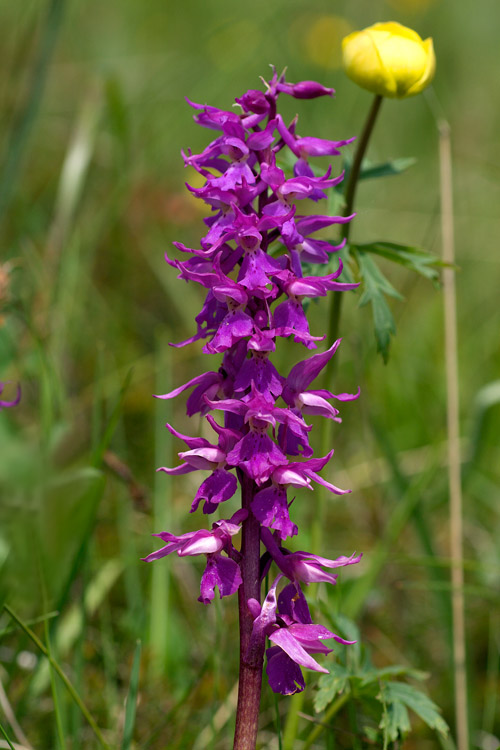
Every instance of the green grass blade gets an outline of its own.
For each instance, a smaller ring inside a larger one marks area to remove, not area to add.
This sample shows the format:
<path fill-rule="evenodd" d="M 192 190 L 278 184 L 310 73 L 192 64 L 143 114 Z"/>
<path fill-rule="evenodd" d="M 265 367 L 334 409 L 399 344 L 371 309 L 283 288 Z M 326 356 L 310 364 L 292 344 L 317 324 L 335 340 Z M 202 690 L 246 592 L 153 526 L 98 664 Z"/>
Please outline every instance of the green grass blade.
<path fill-rule="evenodd" d="M 315 728 L 311 731 L 302 747 L 306 750 L 312 746 L 316 740 L 327 727 L 329 722 L 340 710 L 349 699 L 350 697 L 350 690 L 347 690 L 334 701 L 324 715 L 321 723 L 318 723 Z"/>
<path fill-rule="evenodd" d="M 149 645 L 152 657 L 149 663 L 149 670 L 151 679 L 161 679 L 167 667 L 168 659 L 169 633 L 171 627 L 169 613 L 171 594 L 171 578 L 170 565 L 151 565 Z M 170 459 L 172 452 L 172 441 L 170 433 L 165 427 L 165 422 L 172 423 L 172 407 L 170 401 L 155 400 L 155 459 L 157 467 Z M 155 473 L 153 504 L 153 532 L 159 532 L 171 529 L 172 501 L 171 491 L 172 483 L 163 481 L 163 476 Z M 158 356 L 156 393 L 165 393 L 173 387 L 168 374 L 171 372 L 171 360 L 168 343 L 163 336 L 157 339 Z"/>
<path fill-rule="evenodd" d="M 123 401 L 130 385 L 132 377 L 132 368 L 127 373 L 127 374 L 121 387 L 118 399 L 105 430 L 100 441 L 94 450 L 92 458 L 91 465 L 97 468 L 101 465 L 104 454 L 107 449 L 115 431 L 121 412 Z"/>
<path fill-rule="evenodd" d="M 8 736 L 2 724 L 0 722 L 0 731 L 3 735 L 8 745 L 11 750 L 15 750 L 14 746 Z"/>
<path fill-rule="evenodd" d="M 128 695 L 127 694 L 125 717 L 124 731 L 122 743 L 122 750 L 130 750 L 135 722 L 137 697 L 139 678 L 141 651 L 141 641 L 137 640 L 131 674 Z"/>
<path fill-rule="evenodd" d="M 383 454 L 391 471 L 393 483 L 399 497 L 403 497 L 408 493 L 411 483 L 402 470 L 399 458 L 387 434 L 377 423 L 372 420 L 372 427 L 377 443 Z M 432 532 L 432 528 L 427 519 L 422 504 L 418 503 L 412 508 L 411 519 L 425 554 L 432 559 L 437 560 L 436 547 Z M 451 608 L 446 598 L 436 594 L 436 606 L 440 609 L 442 620 L 446 627 L 447 634 L 451 635 L 452 627 Z M 437 587 L 436 592 L 440 585 L 448 581 L 447 572 L 436 568 L 430 568 L 429 576 Z"/>
<path fill-rule="evenodd" d="M 392 547 L 397 541 L 408 522 L 423 493 L 435 478 L 437 469 L 431 469 L 410 485 L 407 491 L 398 502 L 388 520 L 385 534 L 373 550 L 370 556 L 370 566 L 366 573 L 355 581 L 349 591 L 345 596 L 342 609 L 344 614 L 351 619 L 355 620 L 358 616 L 367 597 L 374 586 L 377 579 L 390 555 Z"/>
<path fill-rule="evenodd" d="M 288 710 L 283 733 L 283 744 L 284 750 L 293 750 L 297 739 L 299 722 L 299 713 L 303 710 L 304 698 L 304 691 L 291 696 L 288 705 Z"/>
<path fill-rule="evenodd" d="M 54 661 L 52 655 L 50 636 L 47 621 L 45 621 L 45 636 L 48 660 L 50 668 L 50 679 L 53 702 L 58 743 L 61 750 L 66 750 L 66 745 L 63 726 L 61 706 L 59 701 L 58 688 L 55 677 L 55 671 L 53 665 Z"/>
<path fill-rule="evenodd" d="M 38 648 L 47 658 L 55 671 L 63 682 L 72 698 L 75 702 L 91 727 L 102 748 L 106 750 L 110 750 L 109 746 L 104 739 L 100 729 L 70 681 L 56 661 L 52 657 L 47 649 L 37 636 L 7 604 L 4 604 L 4 609 Z"/>
<path fill-rule="evenodd" d="M 5 164 L 0 179 L 0 222 L 3 217 L 8 206 L 20 172 L 22 158 L 35 120 L 37 116 L 42 97 L 50 61 L 52 57 L 62 20 L 65 4 L 64 0 L 52 0 L 50 4 L 44 30 L 42 31 L 40 45 L 34 63 L 30 90 L 25 104 L 12 124 L 9 140 L 5 149 L 6 157 Z"/>
<path fill-rule="evenodd" d="M 25 624 L 29 626 L 38 624 L 54 618 L 59 615 L 59 611 L 52 611 L 48 613 L 32 619 L 27 621 Z M 0 631 L 0 639 L 4 636 L 8 635 L 17 630 L 17 628 L 11 626 L 4 629 Z"/>
<path fill-rule="evenodd" d="M 106 483 L 106 477 L 102 475 L 94 488 L 90 489 L 82 499 L 82 503 L 88 504 L 90 508 L 85 527 L 81 536 L 81 541 L 65 582 L 61 589 L 62 592 L 56 604 L 58 610 L 62 610 L 68 598 L 71 586 L 78 572 L 87 553 L 87 547 L 94 528 L 96 514 L 103 495 Z M 132 370 L 129 370 L 122 385 L 118 399 L 104 432 L 93 452 L 90 465 L 96 468 L 100 468 L 105 453 L 114 434 L 121 413 L 123 401 L 132 377 Z"/>
<path fill-rule="evenodd" d="M 60 750 L 66 750 L 66 746 L 62 715 L 62 707 L 59 697 L 55 671 L 52 665 L 53 659 L 49 625 L 49 621 L 45 618 L 44 625 L 45 638 L 49 667 L 51 691 L 52 695 L 58 744 Z M 41 587 L 43 608 L 47 609 L 47 592 L 40 558 L 37 554 L 37 562 Z"/>
<path fill-rule="evenodd" d="M 281 718 L 279 708 L 279 702 L 278 695 L 274 693 L 275 715 L 276 727 L 276 731 L 278 739 L 278 746 L 279 750 L 283 750 L 282 734 L 281 727 Z"/>

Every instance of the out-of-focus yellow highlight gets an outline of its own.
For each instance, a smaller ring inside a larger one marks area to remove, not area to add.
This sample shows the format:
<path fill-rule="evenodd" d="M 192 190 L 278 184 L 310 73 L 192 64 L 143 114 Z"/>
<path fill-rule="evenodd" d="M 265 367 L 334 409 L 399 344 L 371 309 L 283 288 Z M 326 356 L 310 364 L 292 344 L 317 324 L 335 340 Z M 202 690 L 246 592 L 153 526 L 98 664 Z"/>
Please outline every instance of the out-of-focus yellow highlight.
<path fill-rule="evenodd" d="M 324 69 L 332 70 L 340 68 L 342 63 L 341 46 L 341 39 L 353 31 L 352 25 L 343 17 L 332 15 L 318 15 L 311 18 L 311 14 L 306 14 L 298 17 L 290 27 L 290 42 L 292 50 L 299 53 L 302 58 Z"/>
<path fill-rule="evenodd" d="M 261 35 L 259 29 L 254 22 L 247 20 L 239 20 L 230 23 L 216 30 L 209 39 L 207 43 L 208 56 L 218 69 L 225 72 L 233 71 L 236 59 L 240 65 L 243 60 L 251 59 Z"/>

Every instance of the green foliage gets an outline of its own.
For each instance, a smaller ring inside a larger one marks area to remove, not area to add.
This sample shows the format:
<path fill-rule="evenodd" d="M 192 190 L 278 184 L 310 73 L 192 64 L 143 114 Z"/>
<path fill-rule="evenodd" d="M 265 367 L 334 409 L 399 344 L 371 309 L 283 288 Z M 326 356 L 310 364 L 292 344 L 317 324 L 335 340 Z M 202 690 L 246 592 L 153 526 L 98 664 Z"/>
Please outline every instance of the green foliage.
<path fill-rule="evenodd" d="M 362 307 L 369 304 L 371 306 L 377 349 L 382 355 L 384 362 L 388 362 L 391 338 L 396 332 L 394 317 L 387 301 L 387 297 L 403 300 L 403 296 L 397 291 L 382 271 L 372 256 L 378 256 L 402 266 L 438 284 L 439 278 L 438 268 L 444 265 L 436 256 L 420 248 L 393 243 L 380 241 L 372 243 L 358 244 L 351 243 L 339 253 L 344 265 L 341 280 L 347 282 L 360 281 L 360 296 L 358 304 Z M 330 271 L 334 262 L 333 258 L 328 266 Z"/>
<path fill-rule="evenodd" d="M 379 725 L 383 732 L 385 745 L 388 740 L 393 741 L 405 736 L 411 728 L 408 712 L 407 708 L 419 716 L 426 725 L 446 736 L 449 732 L 448 727 L 435 703 L 431 700 L 423 692 L 412 685 L 401 682 L 386 681 L 380 676 L 380 692 L 376 698 L 384 705 L 384 714 Z"/>
<path fill-rule="evenodd" d="M 122 746 L 122 750 L 130 750 L 135 723 L 136 715 L 136 709 L 139 681 L 139 675 L 141 655 L 141 642 L 139 639 L 136 644 L 129 685 L 129 690 L 126 701 L 125 719 Z"/>
<path fill-rule="evenodd" d="M 394 159 L 378 164 L 373 164 L 369 159 L 365 158 L 362 163 L 359 176 L 359 180 L 363 180 L 398 175 L 404 172 L 416 163 L 416 159 L 412 157 L 403 157 Z M 351 160 L 344 157 L 344 165 L 345 174 L 344 183 L 348 180 L 351 168 Z"/>
<path fill-rule="evenodd" d="M 404 738 L 412 731 L 408 709 L 414 712 L 430 728 L 446 736 L 448 732 L 447 724 L 443 719 L 437 706 L 417 687 L 405 681 L 394 681 L 395 677 L 420 681 L 424 680 L 429 676 L 421 671 L 407 666 L 395 665 L 379 668 L 373 667 L 368 647 L 359 644 L 360 633 L 356 625 L 344 616 L 339 615 L 330 619 L 334 630 L 348 640 L 356 639 L 357 643 L 353 646 L 336 647 L 336 658 L 334 663 L 329 666 L 330 672 L 320 677 L 314 699 L 314 707 L 317 712 L 328 711 L 328 707 L 343 694 L 348 698 L 345 710 L 349 712 L 349 702 L 354 705 L 366 737 L 372 741 L 382 742 L 385 749 L 389 743 Z"/>
<path fill-rule="evenodd" d="M 381 242 L 375 242 L 371 243 L 352 245 L 358 252 L 375 254 L 401 265 L 438 284 L 440 278 L 438 268 L 443 267 L 445 264 L 436 256 L 420 248 L 411 246 L 402 245 L 397 243 Z"/>
<path fill-rule="evenodd" d="M 395 336 L 396 328 L 392 313 L 386 300 L 386 295 L 401 300 L 402 296 L 390 283 L 370 256 L 362 251 L 357 251 L 351 248 L 352 254 L 358 262 L 359 273 L 362 280 L 361 295 L 359 302 L 360 307 L 371 303 L 377 349 L 382 355 L 386 363 L 388 359 L 391 334 Z"/>

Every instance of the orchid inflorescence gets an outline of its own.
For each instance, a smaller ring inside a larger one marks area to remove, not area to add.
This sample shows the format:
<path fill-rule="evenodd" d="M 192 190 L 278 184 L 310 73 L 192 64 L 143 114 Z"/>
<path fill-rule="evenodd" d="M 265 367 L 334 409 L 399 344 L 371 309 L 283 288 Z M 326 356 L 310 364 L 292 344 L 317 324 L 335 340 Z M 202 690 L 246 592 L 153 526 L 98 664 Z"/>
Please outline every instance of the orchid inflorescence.
<path fill-rule="evenodd" d="M 234 594 L 242 584 L 243 551 L 233 546 L 233 538 L 252 515 L 260 525 L 260 539 L 265 548 L 260 564 L 261 582 L 274 562 L 280 571 L 262 603 L 250 596 L 245 604 L 254 621 L 248 649 L 263 650 L 266 636 L 273 643 L 267 650 L 267 673 L 272 690 L 286 695 L 305 689 L 300 666 L 327 673 L 312 655 L 331 651 L 321 641 L 330 638 L 349 643 L 312 620 L 301 585 L 322 581 L 335 584 L 337 575 L 326 571 L 359 562 L 361 555 L 330 560 L 307 552 L 291 552 L 282 545 L 299 531 L 290 517 L 289 488 L 311 488 L 315 482 L 337 495 L 346 493 L 318 474 L 332 458 L 333 450 L 323 457 L 313 458 L 306 415 L 318 415 L 340 422 L 338 410 L 329 402 L 354 400 L 360 394 L 337 394 L 310 386 L 337 351 L 340 341 L 294 365 L 286 378 L 279 373 L 270 359 L 278 339 L 290 337 L 312 351 L 326 337 L 311 335 L 303 304 L 304 298 L 325 297 L 329 292 L 354 289 L 358 284 L 338 282 L 343 263 L 332 274 L 303 276 L 304 264 L 328 264 L 331 254 L 343 247 L 314 237 L 318 231 L 353 218 L 298 212 L 297 201 L 326 199 L 325 190 L 338 184 L 344 176 L 331 177 L 331 166 L 323 176 L 316 176 L 308 157 L 340 155 L 340 148 L 350 142 L 298 136 L 296 118 L 287 126 L 276 108 L 280 93 L 305 100 L 335 93 L 311 80 L 292 84 L 274 72 L 264 91 L 251 89 L 235 101 L 239 110 L 226 111 L 191 102 L 197 124 L 221 133 L 201 154 L 183 153 L 185 163 L 206 179 L 203 188 L 186 187 L 213 209 L 206 221 L 207 232 L 195 250 L 176 241 L 175 248 L 191 257 L 183 261 L 166 258 L 184 280 L 196 282 L 207 290 L 204 305 L 196 317 L 197 333 L 176 347 L 203 339 L 205 354 L 222 354 L 222 365 L 157 398 L 170 399 L 191 388 L 187 403 L 187 415 L 201 414 L 216 434 L 214 440 L 183 435 L 167 424 L 168 430 L 188 447 L 178 454 L 182 462 L 178 467 L 158 469 L 172 476 L 203 470 L 212 472 L 201 483 L 192 503 L 191 513 L 203 502 L 203 513 L 210 514 L 235 495 L 239 482 L 247 502 L 227 520 L 216 521 L 210 530 L 203 529 L 178 536 L 164 531 L 156 535 L 167 544 L 144 559 L 151 562 L 177 551 L 178 556 L 206 555 L 206 567 L 202 576 L 199 601 L 209 604 L 217 586 L 221 597 Z M 287 177 L 280 165 L 284 151 L 292 152 L 293 177 Z M 289 580 L 278 595 L 277 588 L 283 578 Z M 222 426 L 212 415 L 223 412 Z"/>

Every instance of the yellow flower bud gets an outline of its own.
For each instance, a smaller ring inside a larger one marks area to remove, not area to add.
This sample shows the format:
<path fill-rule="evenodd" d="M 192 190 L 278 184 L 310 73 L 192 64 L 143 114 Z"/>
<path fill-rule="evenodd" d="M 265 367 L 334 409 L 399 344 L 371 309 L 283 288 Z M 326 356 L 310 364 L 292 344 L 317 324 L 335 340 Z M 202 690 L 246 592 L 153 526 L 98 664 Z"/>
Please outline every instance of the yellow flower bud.
<path fill-rule="evenodd" d="M 342 42 L 343 66 L 348 76 L 362 87 L 382 96 L 393 98 L 405 98 L 419 93 L 431 82 L 435 71 L 435 56 L 431 37 L 424 40 L 414 31 L 396 22 L 376 23 L 362 31 L 354 32 L 345 37 Z"/>

